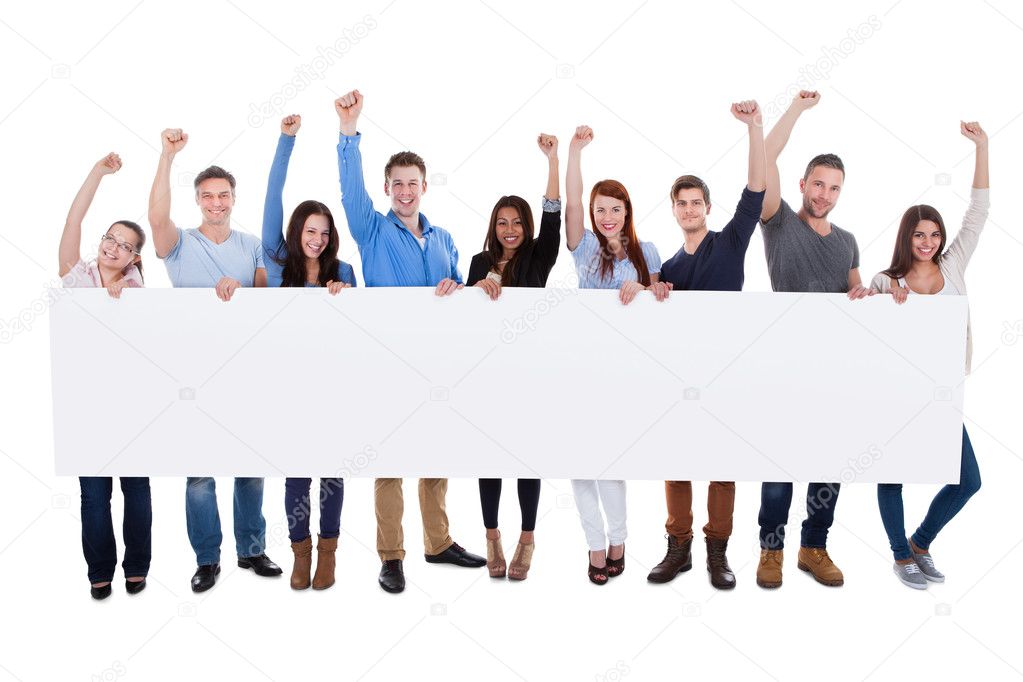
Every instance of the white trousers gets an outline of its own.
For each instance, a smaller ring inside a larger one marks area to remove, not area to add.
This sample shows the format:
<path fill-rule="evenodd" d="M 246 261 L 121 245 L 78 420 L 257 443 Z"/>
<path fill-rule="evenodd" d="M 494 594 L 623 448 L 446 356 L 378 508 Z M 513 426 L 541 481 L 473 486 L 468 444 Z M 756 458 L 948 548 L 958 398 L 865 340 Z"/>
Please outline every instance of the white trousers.
<path fill-rule="evenodd" d="M 626 481 L 610 480 L 571 480 L 575 501 L 590 551 L 606 550 L 609 545 L 620 545 L 624 543 L 627 535 L 626 520 Z M 604 516 L 600 513 L 602 505 Z M 605 532 L 605 515 L 607 520 Z"/>

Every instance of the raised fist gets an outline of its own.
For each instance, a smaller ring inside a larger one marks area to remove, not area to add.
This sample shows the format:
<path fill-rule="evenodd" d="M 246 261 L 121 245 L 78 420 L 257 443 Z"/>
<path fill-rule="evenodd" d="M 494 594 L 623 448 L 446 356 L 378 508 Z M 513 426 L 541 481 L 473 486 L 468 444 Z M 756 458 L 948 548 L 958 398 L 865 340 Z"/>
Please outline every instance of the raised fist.
<path fill-rule="evenodd" d="M 801 90 L 793 100 L 792 105 L 804 111 L 813 107 L 820 101 L 820 93 L 816 91 Z"/>
<path fill-rule="evenodd" d="M 541 151 L 549 158 L 557 158 L 558 141 L 557 136 L 541 133 L 537 139 L 537 143 Z"/>
<path fill-rule="evenodd" d="M 112 152 L 95 163 L 94 169 L 102 175 L 105 175 L 115 173 L 121 169 L 122 163 L 118 154 Z"/>
<path fill-rule="evenodd" d="M 593 139 L 593 130 L 588 126 L 578 126 L 575 132 L 570 143 L 570 150 L 579 151 L 590 143 Z"/>
<path fill-rule="evenodd" d="M 175 154 L 185 147 L 189 136 L 180 129 L 165 129 L 161 134 L 162 146 L 164 153 Z"/>
<path fill-rule="evenodd" d="M 359 117 L 363 106 L 364 98 L 358 90 L 354 90 L 334 100 L 335 109 L 342 125 L 350 124 L 354 125 Z"/>
<path fill-rule="evenodd" d="M 301 115 L 293 114 L 283 118 L 281 122 L 281 132 L 286 135 L 295 137 L 301 126 Z"/>
<path fill-rule="evenodd" d="M 731 112 L 734 117 L 747 125 L 762 125 L 762 117 L 760 108 L 755 100 L 747 100 L 733 103 L 731 107 Z"/>
<path fill-rule="evenodd" d="M 982 128 L 979 123 L 975 121 L 971 122 L 960 122 L 960 133 L 978 145 L 986 143 L 988 139 L 986 132 Z"/>

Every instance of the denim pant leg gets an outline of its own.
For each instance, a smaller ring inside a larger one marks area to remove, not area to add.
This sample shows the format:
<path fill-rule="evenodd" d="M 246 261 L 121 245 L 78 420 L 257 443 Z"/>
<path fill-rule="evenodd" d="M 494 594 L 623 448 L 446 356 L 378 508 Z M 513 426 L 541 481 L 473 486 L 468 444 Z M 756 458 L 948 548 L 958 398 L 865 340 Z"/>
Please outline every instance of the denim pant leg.
<path fill-rule="evenodd" d="M 961 459 L 960 483 L 955 485 L 947 485 L 942 488 L 933 500 L 923 522 L 912 537 L 914 544 L 921 549 L 927 550 L 940 531 L 963 507 L 966 503 L 981 487 L 979 467 L 968 435 L 964 426 Z"/>
<path fill-rule="evenodd" d="M 82 545 L 88 568 L 88 578 L 91 583 L 108 582 L 113 579 L 117 558 L 111 513 L 112 477 L 80 477 L 81 497 Z"/>
<path fill-rule="evenodd" d="M 262 513 L 264 478 L 234 478 L 234 501 L 233 510 L 237 557 L 251 557 L 263 554 L 265 549 L 265 520 Z"/>
<path fill-rule="evenodd" d="M 807 517 L 802 524 L 801 545 L 807 547 L 825 548 L 829 529 L 833 524 L 836 505 L 840 490 L 840 483 L 810 483 L 807 488 L 806 505 Z"/>
<path fill-rule="evenodd" d="M 760 544 L 762 549 L 778 550 L 783 549 L 785 536 L 785 526 L 787 522 L 793 493 L 793 484 L 789 482 L 763 482 L 761 496 L 761 503 L 758 520 L 760 527 Z"/>
<path fill-rule="evenodd" d="M 124 558 L 122 566 L 126 578 L 147 576 L 151 561 L 152 506 L 150 482 L 147 477 L 120 477 L 120 485 L 124 499 L 123 538 L 125 546 Z"/>
<path fill-rule="evenodd" d="M 340 478 L 321 478 L 319 496 L 320 530 L 320 537 L 325 539 L 338 538 L 340 533 L 340 520 L 344 496 L 344 480 Z"/>
<path fill-rule="evenodd" d="M 189 540 L 196 555 L 197 565 L 206 565 L 219 562 L 222 539 L 221 523 L 217 502 L 215 480 L 211 477 L 188 477 L 186 488 L 186 523 Z"/>
<path fill-rule="evenodd" d="M 311 505 L 310 500 L 311 478 L 304 478 L 288 477 L 285 482 L 285 508 L 289 531 L 289 539 L 293 543 L 301 542 L 310 536 L 310 523 Z"/>
<path fill-rule="evenodd" d="M 877 491 L 878 505 L 881 517 L 895 560 L 902 560 L 909 559 L 911 555 L 906 537 L 904 522 L 904 509 L 902 493 L 903 484 L 878 484 Z"/>

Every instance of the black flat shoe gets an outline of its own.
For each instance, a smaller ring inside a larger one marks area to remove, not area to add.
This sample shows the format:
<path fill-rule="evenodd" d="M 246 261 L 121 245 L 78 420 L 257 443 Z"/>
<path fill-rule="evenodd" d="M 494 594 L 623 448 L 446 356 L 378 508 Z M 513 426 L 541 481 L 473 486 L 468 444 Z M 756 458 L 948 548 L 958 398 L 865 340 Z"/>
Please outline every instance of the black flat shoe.
<path fill-rule="evenodd" d="M 146 588 L 146 580 L 143 576 L 142 580 L 137 581 L 125 580 L 125 587 L 127 594 L 137 594 Z"/>
<path fill-rule="evenodd" d="M 258 575 L 264 577 L 273 577 L 282 575 L 283 572 L 281 568 L 271 560 L 270 560 L 265 553 L 255 556 L 238 558 L 238 566 L 247 569 L 251 569 Z"/>
<path fill-rule="evenodd" d="M 382 589 L 390 593 L 399 593 L 405 590 L 405 581 L 402 564 L 402 560 L 385 560 L 383 564 L 378 579 L 378 583 Z"/>
<path fill-rule="evenodd" d="M 112 587 L 110 583 L 106 585 L 101 587 L 90 587 L 90 593 L 92 598 L 96 600 L 104 600 L 112 594 Z"/>
<path fill-rule="evenodd" d="M 197 569 L 191 580 L 191 588 L 193 592 L 198 593 L 205 592 L 214 586 L 216 582 L 216 577 L 220 572 L 221 568 L 218 562 L 213 564 L 201 565 Z"/>
<path fill-rule="evenodd" d="M 453 543 L 450 547 L 438 554 L 434 555 L 425 555 L 425 560 L 429 563 L 447 563 L 462 567 L 475 568 L 486 566 L 486 558 L 473 554 L 467 551 L 456 543 Z"/>

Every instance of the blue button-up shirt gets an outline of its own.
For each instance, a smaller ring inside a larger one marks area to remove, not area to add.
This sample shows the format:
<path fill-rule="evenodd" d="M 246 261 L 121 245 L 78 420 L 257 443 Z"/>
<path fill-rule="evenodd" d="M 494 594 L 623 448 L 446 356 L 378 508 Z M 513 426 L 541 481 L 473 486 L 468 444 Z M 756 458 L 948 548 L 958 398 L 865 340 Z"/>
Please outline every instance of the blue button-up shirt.
<path fill-rule="evenodd" d="M 366 286 L 434 286 L 447 277 L 460 283 L 464 282 L 457 268 L 458 253 L 450 234 L 442 228 L 433 225 L 420 213 L 420 226 L 425 243 L 424 247 L 391 210 L 385 215 L 375 210 L 365 186 L 360 148 L 361 133 L 350 137 L 341 134 L 337 149 L 342 201 L 351 235 L 358 245 L 362 262 L 363 274 Z"/>

